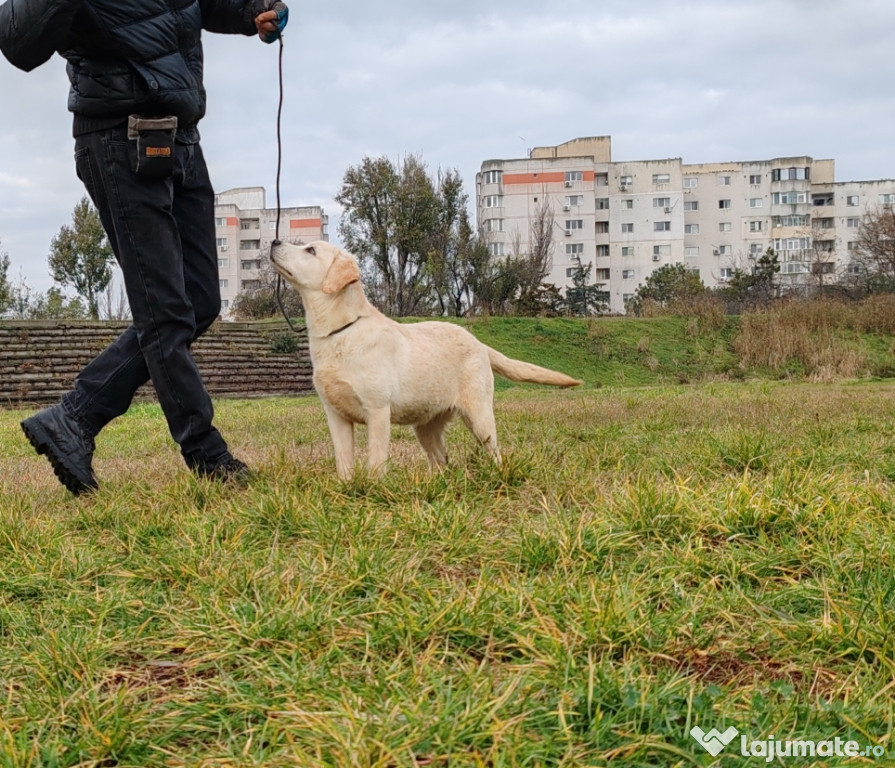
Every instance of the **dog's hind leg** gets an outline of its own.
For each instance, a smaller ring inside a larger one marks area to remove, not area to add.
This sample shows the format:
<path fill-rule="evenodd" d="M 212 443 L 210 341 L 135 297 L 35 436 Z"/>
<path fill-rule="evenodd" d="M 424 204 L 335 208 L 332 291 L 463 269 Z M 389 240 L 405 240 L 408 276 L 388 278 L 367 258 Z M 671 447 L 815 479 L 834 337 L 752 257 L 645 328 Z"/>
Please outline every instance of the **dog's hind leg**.
<path fill-rule="evenodd" d="M 367 463 L 370 474 L 382 477 L 385 471 L 389 453 L 390 431 L 391 426 L 390 407 L 386 407 L 368 410 L 367 417 L 367 448 L 368 454 Z"/>
<path fill-rule="evenodd" d="M 444 432 L 447 425 L 453 416 L 452 411 L 446 411 L 432 419 L 427 423 L 416 425 L 415 430 L 417 436 L 428 457 L 430 467 L 437 469 L 443 468 L 447 463 L 447 453 L 444 438 Z"/>
<path fill-rule="evenodd" d="M 496 463 L 500 465 L 501 459 L 497 438 L 496 424 L 491 403 L 487 402 L 484 403 L 475 403 L 468 407 L 460 409 L 461 416 L 465 424 L 479 441 L 488 451 Z"/>
<path fill-rule="evenodd" d="M 354 424 L 341 416 L 330 407 L 324 404 L 330 434 L 334 445 L 336 466 L 338 475 L 342 480 L 351 480 L 354 470 L 354 451 L 355 447 L 354 434 Z"/>

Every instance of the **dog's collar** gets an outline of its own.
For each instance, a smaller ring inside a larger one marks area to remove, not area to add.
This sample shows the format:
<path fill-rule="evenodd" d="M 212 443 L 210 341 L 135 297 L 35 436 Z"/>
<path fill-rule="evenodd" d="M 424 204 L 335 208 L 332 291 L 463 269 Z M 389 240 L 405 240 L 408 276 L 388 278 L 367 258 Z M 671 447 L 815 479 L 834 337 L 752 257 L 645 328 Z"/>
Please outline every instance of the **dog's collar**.
<path fill-rule="evenodd" d="M 327 339 L 340 333 L 353 325 L 363 317 L 361 315 L 353 320 L 337 329 L 326 335 Z"/>

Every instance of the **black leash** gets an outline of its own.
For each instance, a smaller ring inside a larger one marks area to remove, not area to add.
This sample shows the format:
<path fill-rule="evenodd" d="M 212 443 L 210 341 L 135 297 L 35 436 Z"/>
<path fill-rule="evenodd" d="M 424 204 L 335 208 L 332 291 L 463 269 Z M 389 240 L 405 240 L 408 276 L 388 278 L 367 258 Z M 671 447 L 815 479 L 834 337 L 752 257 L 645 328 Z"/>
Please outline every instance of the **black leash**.
<path fill-rule="evenodd" d="M 282 112 L 284 98 L 283 77 L 283 36 L 282 31 L 279 36 L 278 73 L 279 94 L 276 125 L 277 145 L 276 198 L 277 214 L 275 228 L 275 238 L 272 245 L 281 245 L 280 235 L 281 203 L 280 183 L 282 162 L 282 138 L 281 134 Z M 283 283 L 281 275 L 277 274 L 277 283 L 275 293 L 277 305 L 291 330 L 296 333 L 300 332 L 295 326 L 285 310 L 282 299 L 282 289 Z"/>

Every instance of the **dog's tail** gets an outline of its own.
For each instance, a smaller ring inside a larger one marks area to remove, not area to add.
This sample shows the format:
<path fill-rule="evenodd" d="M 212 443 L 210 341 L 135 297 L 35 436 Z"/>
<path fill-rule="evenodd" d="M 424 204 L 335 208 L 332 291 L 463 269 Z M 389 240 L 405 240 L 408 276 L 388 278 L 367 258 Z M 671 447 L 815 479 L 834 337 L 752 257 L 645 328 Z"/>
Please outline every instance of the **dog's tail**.
<path fill-rule="evenodd" d="M 536 383 L 555 386 L 565 388 L 579 385 L 583 382 L 558 372 L 532 364 L 507 357 L 486 345 L 491 367 L 494 372 L 512 381 Z"/>

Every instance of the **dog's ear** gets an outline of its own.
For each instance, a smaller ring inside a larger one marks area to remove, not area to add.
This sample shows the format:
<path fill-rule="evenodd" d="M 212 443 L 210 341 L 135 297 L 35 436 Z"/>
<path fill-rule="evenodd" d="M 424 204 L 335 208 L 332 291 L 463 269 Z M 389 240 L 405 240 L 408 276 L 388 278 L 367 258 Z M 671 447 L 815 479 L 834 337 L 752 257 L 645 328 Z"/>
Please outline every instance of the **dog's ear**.
<path fill-rule="evenodd" d="M 321 287 L 322 291 L 326 294 L 337 294 L 350 284 L 360 280 L 360 274 L 356 263 L 351 259 L 343 255 L 338 254 L 328 269 Z"/>

